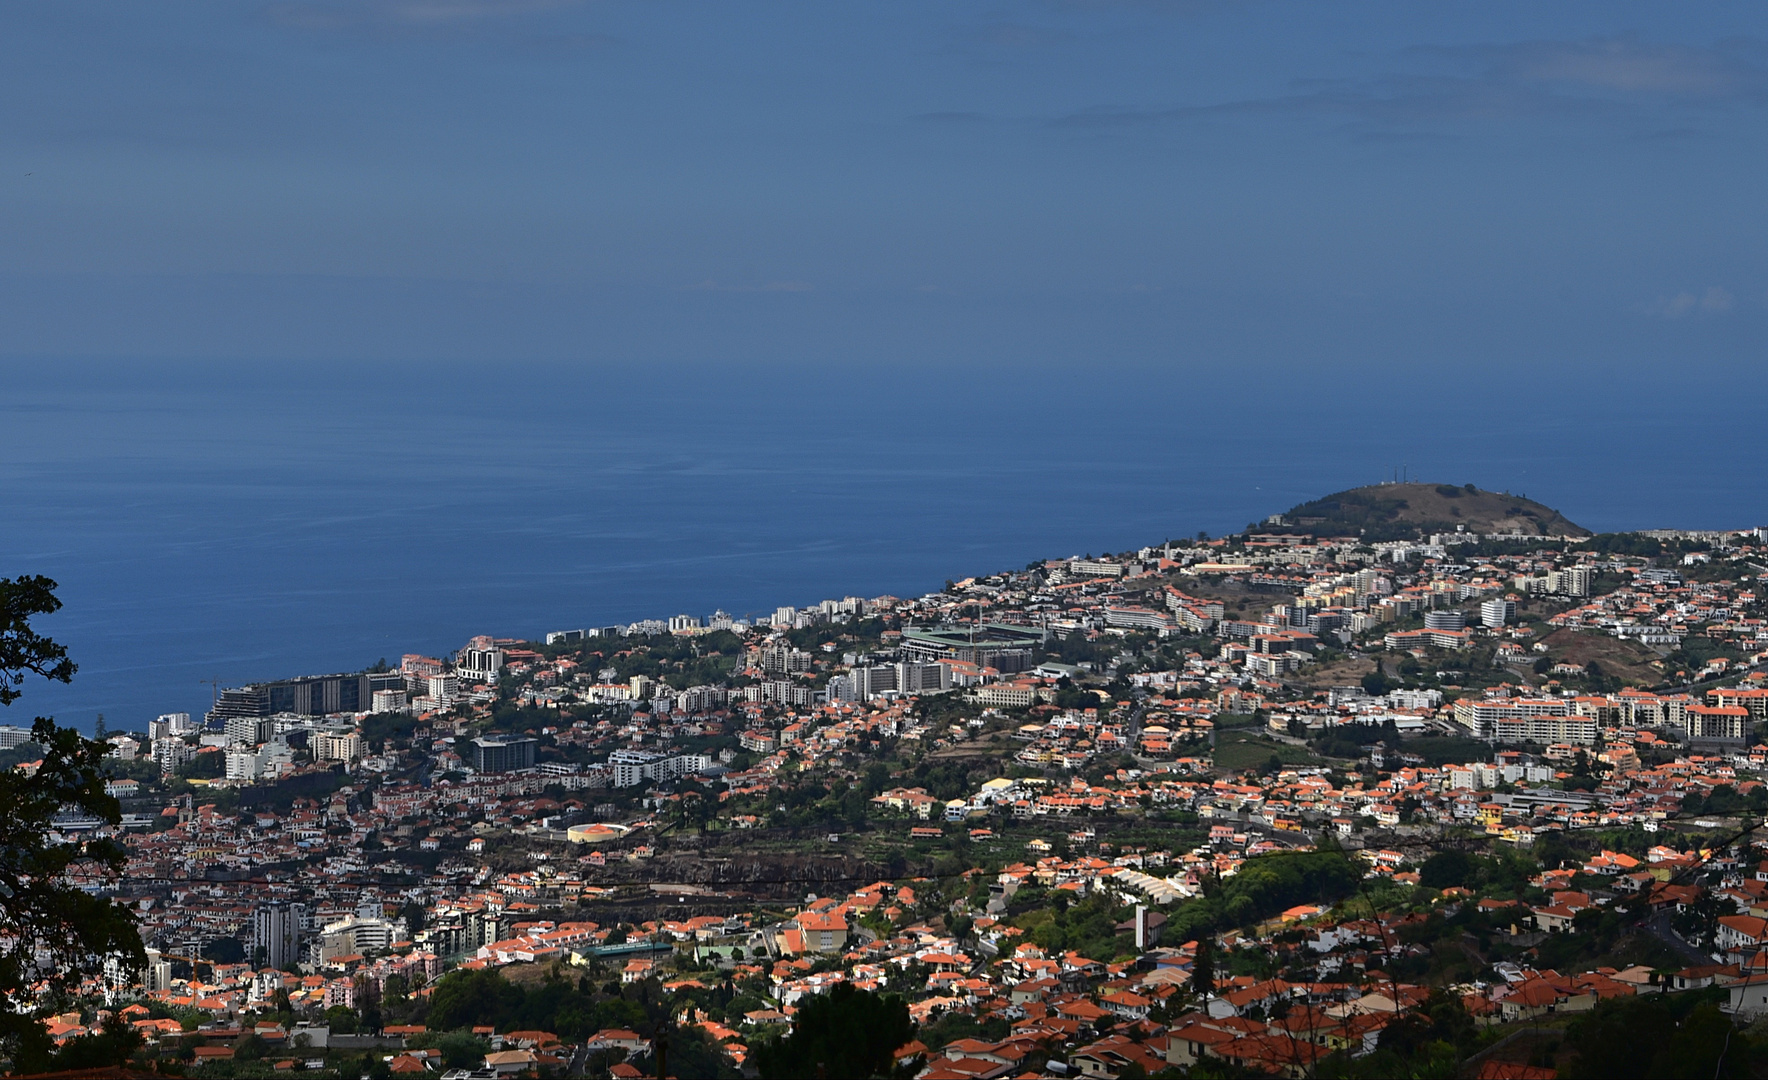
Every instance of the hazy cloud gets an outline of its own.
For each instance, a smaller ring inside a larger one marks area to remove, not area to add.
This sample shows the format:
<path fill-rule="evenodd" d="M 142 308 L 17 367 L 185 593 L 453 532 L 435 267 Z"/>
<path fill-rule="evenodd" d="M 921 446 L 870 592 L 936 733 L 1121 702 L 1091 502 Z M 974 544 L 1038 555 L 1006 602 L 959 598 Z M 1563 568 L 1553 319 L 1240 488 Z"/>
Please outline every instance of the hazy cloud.
<path fill-rule="evenodd" d="M 795 293 L 812 291 L 813 287 L 810 283 L 801 281 L 775 281 L 757 285 L 743 285 L 725 284 L 709 279 L 686 287 L 686 291 L 745 293 Z"/>
<path fill-rule="evenodd" d="M 1042 48 L 1070 43 L 1079 37 L 1075 32 L 1059 28 L 1045 27 L 1002 21 L 955 28 L 952 32 L 953 44 L 961 50 L 983 48 L 1003 50 L 1020 50 Z"/>
<path fill-rule="evenodd" d="M 1142 109 L 1102 106 L 1054 119 L 1056 127 L 1096 127 L 1243 115 L 1332 115 L 1379 126 L 1408 126 L 1553 115 L 1581 117 L 1634 116 L 1649 108 L 1768 102 L 1768 69 L 1750 58 L 1763 52 L 1755 42 L 1733 42 L 1706 48 L 1652 44 L 1629 36 L 1570 42 L 1534 42 L 1456 47 L 1419 46 L 1393 56 L 1395 70 L 1365 77 L 1296 79 L 1285 94 L 1209 104 Z"/>
<path fill-rule="evenodd" d="M 1591 90 L 1674 98 L 1763 100 L 1768 94 L 1768 71 L 1746 59 L 1745 51 L 1756 51 L 1754 43 L 1732 42 L 1706 48 L 1649 43 L 1630 36 L 1571 42 L 1531 42 L 1500 46 L 1474 46 L 1443 53 L 1459 52 L 1486 60 L 1491 76 L 1522 82 L 1554 84 Z"/>
<path fill-rule="evenodd" d="M 372 0 L 350 3 L 332 3 L 315 0 L 287 0 L 269 5 L 264 9 L 267 16 L 279 24 L 310 30 L 345 30 L 367 28 L 436 28 L 532 15 L 577 6 L 579 0 Z"/>
<path fill-rule="evenodd" d="M 1671 295 L 1661 296 L 1648 307 L 1648 313 L 1670 319 L 1679 319 L 1696 313 L 1715 314 L 1726 312 L 1732 308 L 1735 299 L 1732 293 L 1720 286 L 1710 286 L 1700 296 L 1687 290 Z"/>

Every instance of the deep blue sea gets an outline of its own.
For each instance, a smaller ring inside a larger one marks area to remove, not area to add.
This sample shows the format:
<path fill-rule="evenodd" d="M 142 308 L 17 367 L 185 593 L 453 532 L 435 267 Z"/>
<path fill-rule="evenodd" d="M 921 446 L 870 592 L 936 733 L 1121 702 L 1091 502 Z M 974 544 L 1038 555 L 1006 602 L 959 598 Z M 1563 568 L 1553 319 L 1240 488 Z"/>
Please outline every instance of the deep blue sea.
<path fill-rule="evenodd" d="M 1599 378 L 1521 371 L 1269 374 L 1253 369 L 974 366 L 657 366 L 138 363 L 4 360 L 0 374 L 0 574 L 42 573 L 59 580 L 66 609 L 40 626 L 69 647 L 81 670 L 68 688 L 36 682 L 0 722 L 23 723 L 43 712 L 88 728 L 100 712 L 112 728 L 136 728 L 161 711 L 205 709 L 213 678 L 225 684 L 355 668 L 407 652 L 445 653 L 475 634 L 519 635 L 720 608 L 742 615 L 844 595 L 919 594 L 954 578 L 1057 556 L 1120 550 L 1179 536 L 1234 529 L 1312 496 L 1383 479 L 1404 465 L 1413 478 L 1519 491 L 1594 529 L 1742 527 L 1768 523 L 1768 457 L 1761 434 L 1759 385 L 1650 376 Z"/>

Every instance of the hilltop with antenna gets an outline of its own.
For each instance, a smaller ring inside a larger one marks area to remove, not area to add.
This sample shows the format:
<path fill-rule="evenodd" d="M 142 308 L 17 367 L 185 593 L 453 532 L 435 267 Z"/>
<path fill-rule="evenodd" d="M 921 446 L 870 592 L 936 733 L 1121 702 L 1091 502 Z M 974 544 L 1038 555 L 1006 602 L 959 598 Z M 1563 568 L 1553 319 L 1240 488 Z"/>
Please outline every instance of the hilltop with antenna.
<path fill-rule="evenodd" d="M 1324 535 L 1360 535 L 1371 541 L 1416 539 L 1434 533 L 1463 531 L 1485 535 L 1532 535 L 1586 537 L 1593 534 L 1552 508 L 1510 492 L 1487 491 L 1476 486 L 1401 482 L 1355 488 L 1308 501 L 1253 527 L 1254 531 L 1309 533 Z"/>

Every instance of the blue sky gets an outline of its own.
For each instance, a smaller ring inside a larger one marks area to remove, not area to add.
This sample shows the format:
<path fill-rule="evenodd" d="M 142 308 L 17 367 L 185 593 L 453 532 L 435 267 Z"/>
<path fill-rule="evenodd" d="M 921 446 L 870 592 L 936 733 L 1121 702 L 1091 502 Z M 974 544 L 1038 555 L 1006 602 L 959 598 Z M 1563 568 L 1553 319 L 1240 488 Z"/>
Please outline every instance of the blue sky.
<path fill-rule="evenodd" d="M 1499 3 L 704 3 L 536 0 L 292 0 L 135 4 L 56 0 L 0 6 L 0 569 L 56 576 L 69 609 L 46 626 L 84 665 L 76 686 L 42 692 L 35 707 L 137 722 L 167 708 L 201 708 L 209 677 L 241 682 L 456 646 L 474 632 L 526 633 L 721 606 L 744 611 L 856 592 L 914 592 L 964 574 L 1228 528 L 1406 467 L 1414 477 L 1526 492 L 1594 528 L 1740 527 L 1768 521 L 1768 445 L 1760 437 L 1768 308 L 1768 9 L 1761 4 Z"/>
<path fill-rule="evenodd" d="M 121 5 L 58 1 L 0 12 L 0 352 L 8 355 L 471 361 L 1105 364 L 1217 370 L 1478 373 L 1504 379 L 1550 363 L 1600 379 L 1632 379 L 1665 364 L 1754 379 L 1768 293 L 1761 192 L 1768 97 L 1768 15 L 1759 4 L 661 3 L 429 0 Z"/>

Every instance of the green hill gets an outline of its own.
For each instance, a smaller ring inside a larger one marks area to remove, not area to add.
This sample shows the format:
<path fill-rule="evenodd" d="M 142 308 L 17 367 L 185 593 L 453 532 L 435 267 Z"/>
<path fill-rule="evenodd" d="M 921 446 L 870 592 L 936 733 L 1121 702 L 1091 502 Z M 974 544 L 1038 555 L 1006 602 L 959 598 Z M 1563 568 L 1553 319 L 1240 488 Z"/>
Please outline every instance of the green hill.
<path fill-rule="evenodd" d="M 1298 505 L 1280 516 L 1280 521 L 1257 526 L 1259 530 L 1315 533 L 1321 535 L 1361 535 L 1369 541 L 1411 539 L 1437 532 L 1453 532 L 1458 526 L 1479 534 L 1524 534 L 1584 537 L 1592 534 L 1550 507 L 1518 496 L 1479 489 L 1473 485 L 1458 486 L 1417 483 L 1371 485 L 1336 493 Z"/>

